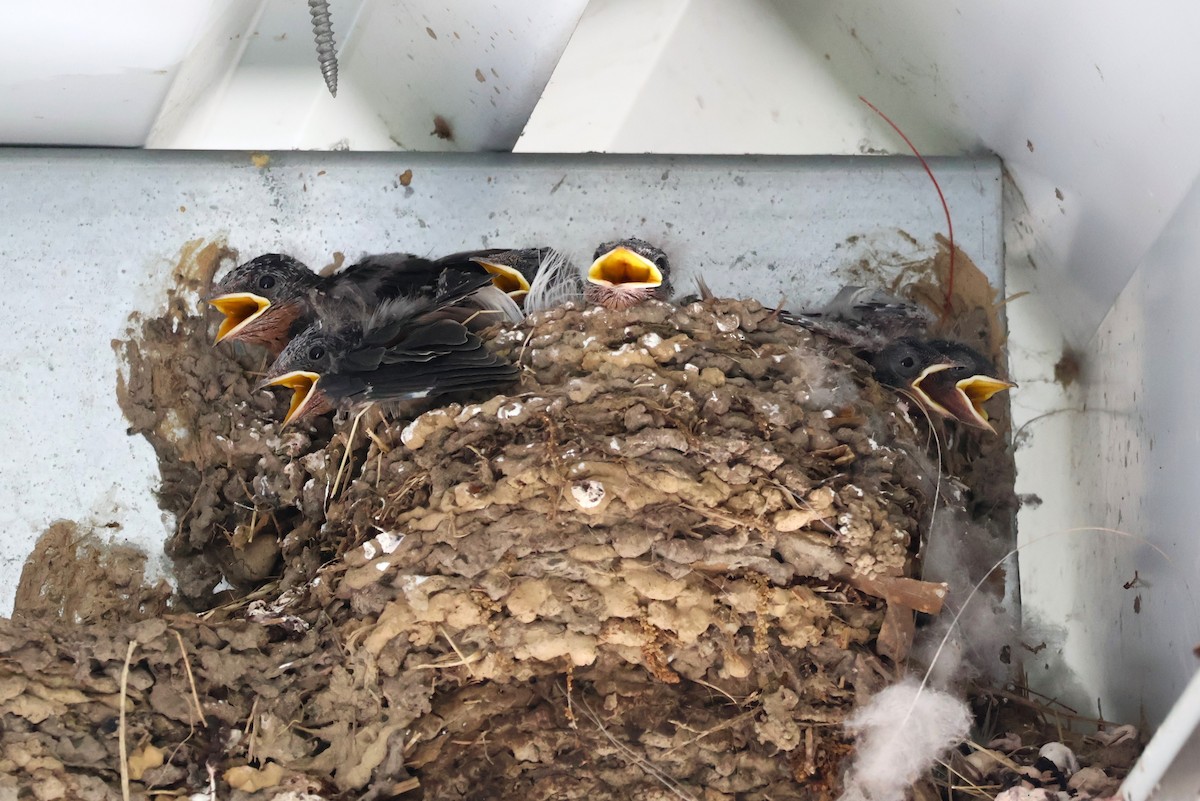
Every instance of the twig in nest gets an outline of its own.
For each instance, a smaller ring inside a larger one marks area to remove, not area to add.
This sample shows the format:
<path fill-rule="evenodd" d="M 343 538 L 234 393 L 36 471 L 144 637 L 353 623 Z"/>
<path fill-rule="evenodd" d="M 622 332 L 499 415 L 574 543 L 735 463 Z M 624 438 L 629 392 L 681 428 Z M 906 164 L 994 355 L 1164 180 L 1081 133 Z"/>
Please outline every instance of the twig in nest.
<path fill-rule="evenodd" d="M 392 786 L 390 793 L 397 796 L 420 788 L 420 782 L 418 778 L 413 777 L 401 782 L 397 783 Z"/>
<path fill-rule="evenodd" d="M 128 767 L 126 709 L 128 678 L 131 659 L 137 645 L 137 640 L 131 640 L 128 645 L 127 652 L 120 677 L 119 702 L 120 706 L 119 721 L 119 746 L 120 772 L 123 801 L 130 801 L 130 783 Z"/>
<path fill-rule="evenodd" d="M 191 727 L 187 736 L 175 746 L 165 760 L 166 763 L 172 763 L 176 755 L 182 747 L 188 743 L 195 735 L 195 731 L 194 726 Z"/>
<path fill-rule="evenodd" d="M 523 364 L 526 351 L 534 333 L 532 327 L 522 342 L 521 348 L 518 355 L 517 362 L 519 364 Z"/>
<path fill-rule="evenodd" d="M 429 481 L 429 472 L 419 472 L 410 477 L 393 493 L 384 497 L 377 518 L 382 521 L 389 506 L 400 502 L 406 495 L 411 494 L 415 495 L 418 489 Z"/>
<path fill-rule="evenodd" d="M 715 726 L 701 732 L 691 739 L 663 751 L 659 756 L 663 758 L 677 750 L 691 745 L 709 735 L 737 725 L 744 721 L 753 717 L 759 710 L 751 710 L 724 721 Z M 689 731 L 694 731 L 673 720 L 677 728 L 682 728 Z"/>
<path fill-rule="evenodd" d="M 772 479 L 770 483 L 782 491 L 785 499 L 789 501 L 794 508 L 803 509 L 817 515 L 813 522 L 817 522 L 824 526 L 832 535 L 839 536 L 840 532 L 827 521 L 827 516 L 822 516 L 818 511 L 804 496 L 777 480 Z"/>
<path fill-rule="evenodd" d="M 1064 703 L 1056 698 L 1037 691 L 1024 684 L 1019 686 L 1020 690 L 1037 697 L 1043 699 L 1048 707 L 1058 707 L 1074 715 L 1079 715 L 1078 710 Z M 1100 719 L 1103 723 L 1102 715 Z"/>
<path fill-rule="evenodd" d="M 966 776 L 956 770 L 946 761 L 938 760 L 938 763 L 951 775 L 966 783 L 965 785 L 956 784 L 947 779 L 944 786 L 953 793 L 953 791 L 965 791 L 975 797 L 990 801 L 993 797 L 993 793 L 986 790 Z M 987 786 L 991 788 L 992 784 Z"/>
<path fill-rule="evenodd" d="M 764 531 L 765 527 L 757 521 L 741 519 L 733 516 L 720 513 L 713 509 L 700 507 L 689 503 L 683 502 L 680 507 L 696 513 L 710 521 L 719 521 L 735 527 L 760 531 Z"/>
<path fill-rule="evenodd" d="M 980 690 L 984 695 L 989 695 L 1005 699 L 1017 704 L 1031 709 L 1039 713 L 1045 722 L 1049 722 L 1048 713 L 1052 713 L 1056 716 L 1069 720 L 1100 726 L 1106 725 L 1107 721 L 1068 712 L 1061 712 L 1057 709 L 1052 708 L 1048 703 L 1041 703 L 1012 692 L 996 689 Z"/>
<path fill-rule="evenodd" d="M 208 621 L 218 612 L 226 612 L 249 605 L 253 601 L 268 597 L 278 592 L 279 581 L 273 581 L 242 597 L 200 613 L 196 617 L 201 620 Z"/>
<path fill-rule="evenodd" d="M 489 315 L 499 315 L 504 313 L 500 311 L 488 309 L 479 309 L 472 314 L 461 323 L 465 326 L 467 326 L 479 317 Z"/>
<path fill-rule="evenodd" d="M 572 696 L 574 681 L 573 668 L 575 667 L 568 656 L 567 660 L 566 683 L 566 697 L 567 703 L 565 709 L 565 715 L 572 729 L 577 729 L 577 719 L 572 706 Z"/>
<path fill-rule="evenodd" d="M 180 633 L 172 628 L 171 632 L 175 635 L 180 647 L 185 669 L 197 715 L 201 725 L 207 727 L 207 720 L 202 709 L 188 655 Z"/>
<path fill-rule="evenodd" d="M 343 645 L 348 653 L 357 647 L 359 640 L 379 627 L 377 622 L 367 624 L 355 629 L 348 634 Z"/>
<path fill-rule="evenodd" d="M 377 447 L 380 456 L 390 453 L 391 447 L 384 442 L 375 432 L 373 428 L 368 428 L 363 429 L 365 434 Z"/>
<path fill-rule="evenodd" d="M 801 766 L 803 778 L 807 778 L 813 776 L 817 771 L 815 738 L 814 729 L 810 726 L 805 728 L 805 741 L 804 760 Z"/>
<path fill-rule="evenodd" d="M 1002 753 L 993 749 L 986 748 L 970 739 L 966 739 L 962 741 L 976 752 L 986 752 L 993 759 L 998 762 L 1006 768 L 1020 774 L 1021 767 L 1012 760 Z"/>
<path fill-rule="evenodd" d="M 413 734 L 412 738 L 403 746 L 402 752 L 405 757 L 409 757 L 417 745 L 422 741 L 423 737 L 421 733 L 418 732 Z"/>
<path fill-rule="evenodd" d="M 699 801 L 694 797 L 684 792 L 673 779 L 655 767 L 630 747 L 619 741 L 612 735 L 608 731 L 599 718 L 591 709 L 589 705 L 581 697 L 580 706 L 584 712 L 609 742 L 621 753 L 651 776 L 656 779 L 673 794 L 686 801 Z"/>
<path fill-rule="evenodd" d="M 176 538 L 180 537 L 187 519 L 193 511 L 199 499 L 199 496 L 203 487 L 203 483 L 197 485 L 190 504 L 178 520 L 175 534 Z"/>
<path fill-rule="evenodd" d="M 461 657 L 457 660 L 446 662 L 431 663 L 411 666 L 413 670 L 427 669 L 436 670 L 441 669 L 445 669 L 462 666 L 468 666 L 473 663 L 479 661 L 483 657 L 477 652 L 467 657 Z"/>
<path fill-rule="evenodd" d="M 210 761 L 206 761 L 205 766 L 208 777 L 208 788 L 207 795 L 212 801 L 216 801 L 216 766 Z"/>
<path fill-rule="evenodd" d="M 489 753 L 489 746 L 491 745 L 488 741 L 489 731 L 484 731 L 472 740 L 458 740 L 452 739 L 448 741 L 454 745 L 465 746 L 478 745 L 480 748 L 485 759 L 490 766 L 495 764 Z"/>
<path fill-rule="evenodd" d="M 559 509 L 566 492 L 567 478 L 561 467 L 559 455 L 558 428 L 553 418 L 543 413 L 540 417 L 545 426 L 547 437 L 545 444 L 546 457 L 554 475 L 558 480 L 558 493 L 548 518 L 551 524 L 556 523 L 558 518 Z"/>
<path fill-rule="evenodd" d="M 252 703 L 251 709 L 247 717 L 244 727 L 248 744 L 247 749 L 247 757 L 248 761 L 253 762 L 255 758 L 255 743 L 258 738 L 257 713 L 257 709 L 259 702 L 261 696 L 256 694 Z"/>
<path fill-rule="evenodd" d="M 1019 299 L 1031 294 L 1028 290 L 1017 292 L 1004 298 L 998 302 L 993 304 L 993 307 L 997 309 Z"/>
<path fill-rule="evenodd" d="M 700 684 L 728 698 L 731 703 L 739 707 L 743 706 L 743 702 L 739 702 L 736 698 L 726 691 L 715 685 L 701 679 L 692 679 L 693 682 Z M 729 593 L 722 590 L 722 594 L 728 598 Z"/>
<path fill-rule="evenodd" d="M 372 407 L 367 406 L 355 416 L 345 447 L 342 459 L 329 494 L 329 498 L 334 498 L 343 487 L 341 481 L 344 473 L 347 469 L 350 461 L 355 438 L 361 419 Z"/>
<path fill-rule="evenodd" d="M 468 670 L 473 680 L 478 677 L 471 666 L 471 662 L 468 661 L 462 652 L 444 629 L 440 625 L 438 628 L 439 632 L 448 643 L 452 649 L 459 658 L 461 662 Z M 478 657 L 478 654 L 473 654 L 473 656 Z M 476 658 L 470 661 L 477 661 Z"/>

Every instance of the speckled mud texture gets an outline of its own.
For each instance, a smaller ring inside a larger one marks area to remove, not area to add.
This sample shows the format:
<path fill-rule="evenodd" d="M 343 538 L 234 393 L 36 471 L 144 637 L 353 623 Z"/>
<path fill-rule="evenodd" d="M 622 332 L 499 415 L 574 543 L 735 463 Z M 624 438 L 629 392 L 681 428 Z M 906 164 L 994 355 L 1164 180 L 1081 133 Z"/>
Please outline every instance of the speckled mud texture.
<path fill-rule="evenodd" d="M 174 517 L 176 529 L 165 548 L 174 561 L 178 583 L 177 604 L 184 608 L 205 609 L 213 604 L 213 590 L 223 577 L 234 589 L 221 598 L 237 597 L 278 572 L 280 552 L 277 542 L 287 530 L 302 523 L 296 510 L 267 507 L 252 484 L 272 475 L 277 482 L 290 459 L 316 451 L 328 444 L 332 429 L 328 420 L 319 421 L 315 429 L 280 432 L 278 423 L 287 407 L 285 397 L 250 391 L 270 361 L 265 352 L 240 346 L 212 347 L 215 332 L 212 315 L 205 315 L 199 301 L 218 269 L 236 262 L 236 253 L 214 243 L 185 252 L 176 271 L 176 288 L 169 293 L 166 313 L 155 318 L 131 321 L 130 337 L 113 344 L 130 368 L 119 377 L 118 396 L 133 434 L 143 434 L 156 449 L 163 478 L 158 503 Z"/>
<path fill-rule="evenodd" d="M 134 431 L 152 440 L 164 465 L 162 504 L 178 522 L 168 550 L 180 566 L 180 586 L 168 611 L 138 596 L 121 614 L 82 628 L 48 614 L 0 622 L 0 796 L 13 786 L 38 799 L 120 799 L 119 747 L 128 752 L 130 791 L 206 799 L 478 799 L 705 799 L 836 799 L 847 742 L 837 726 L 858 700 L 893 680 L 912 634 L 913 609 L 936 612 L 942 597 L 911 577 L 938 470 L 926 455 L 927 432 L 850 352 L 783 325 L 756 302 L 712 301 L 679 307 L 655 302 L 623 312 L 569 308 L 536 315 L 516 329 L 492 331 L 492 348 L 523 366 L 521 381 L 502 394 L 438 406 L 416 417 L 385 421 L 374 411 L 363 417 L 347 458 L 350 420 L 280 430 L 284 399 L 250 392 L 263 357 L 211 346 L 212 326 L 181 291 L 163 318 L 145 321 L 127 349 L 131 369 L 120 390 Z M 196 273 L 210 275 L 220 252 L 198 256 Z"/>

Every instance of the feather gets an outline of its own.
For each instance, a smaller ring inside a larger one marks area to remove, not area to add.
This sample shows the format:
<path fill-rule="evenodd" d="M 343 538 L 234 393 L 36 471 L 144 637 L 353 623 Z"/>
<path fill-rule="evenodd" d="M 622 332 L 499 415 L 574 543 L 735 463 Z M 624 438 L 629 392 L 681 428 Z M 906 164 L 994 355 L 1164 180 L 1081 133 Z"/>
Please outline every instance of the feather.
<path fill-rule="evenodd" d="M 478 339 L 471 335 L 475 348 L 433 355 L 423 362 L 410 359 L 385 360 L 379 368 L 368 372 L 346 373 L 331 377 L 327 391 L 352 397 L 357 401 L 400 400 L 424 397 L 460 391 L 493 387 L 516 379 L 519 373 L 516 367 L 486 350 Z"/>
<path fill-rule="evenodd" d="M 897 297 L 878 288 L 850 285 L 842 288 L 833 299 L 819 309 L 796 313 L 782 311 L 779 318 L 787 324 L 796 325 L 860 349 L 878 350 L 897 338 L 922 334 L 934 320 L 933 314 L 925 308 Z"/>
<path fill-rule="evenodd" d="M 480 268 L 476 267 L 470 270 L 449 267 L 443 269 L 437 283 L 435 296 L 433 300 L 434 305 L 440 308 L 460 301 L 470 296 L 478 290 L 492 285 L 492 280 L 490 275 Z"/>
<path fill-rule="evenodd" d="M 528 294 L 523 302 L 526 314 L 558 307 L 568 302 L 577 302 L 583 300 L 583 286 L 582 273 L 565 254 L 551 248 L 546 248 Z"/>
<path fill-rule="evenodd" d="M 469 296 L 472 302 L 479 307 L 476 313 L 480 315 L 479 319 L 485 324 L 502 321 L 516 324 L 525 318 L 520 306 L 506 293 L 497 287 L 489 285 L 477 290 Z"/>

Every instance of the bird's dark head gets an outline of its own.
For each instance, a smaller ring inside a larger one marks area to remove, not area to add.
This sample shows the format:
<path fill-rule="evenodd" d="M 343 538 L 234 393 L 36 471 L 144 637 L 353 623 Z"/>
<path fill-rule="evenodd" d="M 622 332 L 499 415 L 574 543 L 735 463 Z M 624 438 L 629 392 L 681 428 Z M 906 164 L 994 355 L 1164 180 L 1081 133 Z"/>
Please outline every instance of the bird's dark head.
<path fill-rule="evenodd" d="M 993 374 L 995 370 L 990 360 L 977 350 L 963 343 L 949 340 L 931 340 L 928 345 L 946 358 L 956 363 L 953 373 L 959 378 L 974 374 Z"/>
<path fill-rule="evenodd" d="M 493 285 L 504 292 L 515 301 L 521 301 L 529 292 L 532 281 L 540 264 L 541 250 L 535 248 L 504 251 L 471 257 L 471 261 L 481 266 L 492 278 Z"/>
<path fill-rule="evenodd" d="M 603 244 L 595 251 L 594 260 L 587 272 L 588 292 L 589 299 L 608 308 L 617 309 L 627 308 L 651 297 L 665 297 L 669 292 L 669 262 L 665 253 L 659 248 L 641 239 L 632 238 Z"/>
<path fill-rule="evenodd" d="M 336 368 L 337 354 L 347 347 L 347 342 L 332 332 L 326 331 L 322 325 L 316 324 L 306 329 L 290 341 L 278 356 L 256 389 L 279 386 L 293 390 L 292 400 L 282 425 L 330 411 L 336 405 L 320 386 L 322 378 L 331 374 Z"/>
<path fill-rule="evenodd" d="M 278 352 L 286 340 L 291 325 L 302 312 L 302 307 L 307 291 L 319 283 L 320 278 L 303 264 L 289 255 L 264 254 L 234 268 L 215 285 L 207 301 L 225 315 L 215 341 L 238 340 L 265 345 Z"/>
<path fill-rule="evenodd" d="M 916 388 L 932 374 L 947 370 L 958 365 L 953 360 L 943 355 L 926 343 L 914 339 L 902 338 L 890 344 L 872 356 L 871 363 L 877 379 L 880 383 L 899 388 Z"/>
<path fill-rule="evenodd" d="M 951 341 L 938 340 L 928 343 L 941 357 L 952 363 L 945 371 L 929 378 L 927 392 L 962 423 L 995 433 L 983 404 L 998 393 L 1014 388 L 1016 384 L 997 377 L 995 368 L 985 356 L 967 345 Z"/>

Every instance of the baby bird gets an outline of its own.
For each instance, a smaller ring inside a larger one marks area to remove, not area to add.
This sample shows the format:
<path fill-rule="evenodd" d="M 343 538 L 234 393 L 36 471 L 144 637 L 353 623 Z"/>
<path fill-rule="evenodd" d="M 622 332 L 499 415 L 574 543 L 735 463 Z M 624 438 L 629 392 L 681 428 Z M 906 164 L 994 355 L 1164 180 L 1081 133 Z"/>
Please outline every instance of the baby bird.
<path fill-rule="evenodd" d="M 402 253 L 371 255 L 340 272 L 323 278 L 292 257 L 284 254 L 264 254 L 232 269 L 215 287 L 208 302 L 224 314 L 215 342 L 229 340 L 261 345 L 278 354 L 292 337 L 329 313 L 355 314 L 364 319 L 383 303 L 402 297 L 417 298 L 434 294 L 438 281 L 447 273 L 478 277 L 478 289 L 461 298 L 462 320 L 471 320 L 479 329 L 499 320 L 519 321 L 522 316 L 518 305 L 502 290 L 495 287 L 485 265 L 477 262 L 509 251 L 471 251 L 433 260 Z"/>
<path fill-rule="evenodd" d="M 933 372 L 920 383 L 920 389 L 935 411 L 954 418 L 965 425 L 996 433 L 983 404 L 998 393 L 1016 387 L 1014 383 L 995 377 L 996 370 L 987 358 L 977 351 L 961 343 L 943 340 L 935 340 L 928 343 L 936 352 L 953 363 L 948 369 Z"/>
<path fill-rule="evenodd" d="M 299 334 L 286 345 L 258 387 L 283 386 L 294 392 L 284 425 L 337 409 L 357 409 L 375 403 L 387 403 L 499 386 L 517 379 L 518 368 L 487 350 L 480 338 L 446 310 L 452 308 L 457 292 L 444 288 L 440 307 L 403 298 L 385 303 L 364 322 L 323 318 Z M 470 285 L 459 286 L 457 295 Z"/>
<path fill-rule="evenodd" d="M 963 344 L 944 340 L 923 341 L 904 336 L 869 356 L 879 382 L 899 389 L 928 411 L 939 416 L 953 418 L 966 425 L 996 433 L 982 404 L 999 392 L 1016 386 L 1012 383 L 993 377 L 994 369 L 983 355 Z"/>
<path fill-rule="evenodd" d="M 492 277 L 493 284 L 499 289 L 503 291 L 519 305 L 523 306 L 541 266 L 551 257 L 552 248 L 524 248 L 510 250 L 490 251 L 471 256 L 470 260 L 482 266 Z"/>
<path fill-rule="evenodd" d="M 594 259 L 586 274 L 586 300 L 616 310 L 629 308 L 649 298 L 668 299 L 670 292 L 668 257 L 661 249 L 641 239 L 631 238 L 602 244 L 595 252 Z"/>

